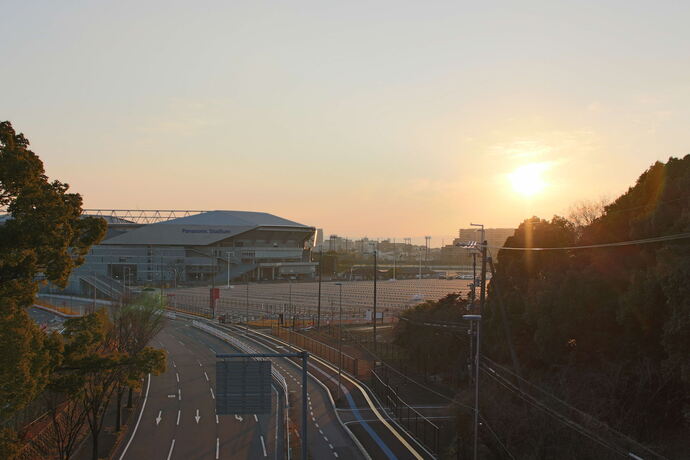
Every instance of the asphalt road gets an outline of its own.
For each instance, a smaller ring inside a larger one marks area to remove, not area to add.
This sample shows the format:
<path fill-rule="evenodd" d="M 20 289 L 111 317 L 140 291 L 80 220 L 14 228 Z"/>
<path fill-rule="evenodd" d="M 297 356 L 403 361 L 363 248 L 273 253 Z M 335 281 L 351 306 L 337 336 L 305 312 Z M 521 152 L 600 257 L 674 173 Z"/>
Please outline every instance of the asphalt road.
<path fill-rule="evenodd" d="M 145 405 L 137 426 L 131 426 L 121 447 L 115 458 L 126 459 L 164 460 L 217 459 L 282 459 L 284 450 L 282 439 L 275 427 L 281 423 L 276 391 L 273 398 L 273 413 L 266 415 L 215 416 L 215 354 L 239 352 L 226 343 L 192 327 L 189 321 L 170 321 L 152 344 L 168 351 L 168 369 L 164 374 L 150 378 L 150 384 L 144 381 L 144 393 L 149 384 Z"/>
<path fill-rule="evenodd" d="M 311 457 L 317 459 L 363 459 L 364 457 L 350 436 L 337 419 L 336 411 L 327 391 L 310 375 L 308 379 L 308 397 L 307 402 L 308 418 L 308 447 Z M 299 365 L 287 358 L 272 358 L 273 364 L 286 379 L 290 396 L 290 417 L 301 427 L 302 393 L 302 370 Z M 267 342 L 251 340 L 246 342 L 261 352 L 271 353 L 294 352 L 295 350 L 280 346 L 276 347 Z M 233 328 L 223 330 L 239 339 L 246 340 L 242 333 Z"/>

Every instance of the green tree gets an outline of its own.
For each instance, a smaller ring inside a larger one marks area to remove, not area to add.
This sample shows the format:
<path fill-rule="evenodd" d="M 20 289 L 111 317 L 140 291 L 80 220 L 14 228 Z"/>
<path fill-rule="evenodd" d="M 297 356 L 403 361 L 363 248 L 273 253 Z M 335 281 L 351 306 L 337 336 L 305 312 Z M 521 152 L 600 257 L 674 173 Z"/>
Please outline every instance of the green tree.
<path fill-rule="evenodd" d="M 52 359 L 45 345 L 45 335 L 27 315 L 24 308 L 31 305 L 37 290 L 39 276 L 63 287 L 72 269 L 81 263 L 90 246 L 98 242 L 105 233 L 106 223 L 101 219 L 81 217 L 81 195 L 68 192 L 68 185 L 58 181 L 48 181 L 40 158 L 29 149 L 29 141 L 21 134 L 17 134 L 9 122 L 0 122 L 0 209 L 10 216 L 0 224 L 0 342 L 3 352 L 0 356 L 0 419 L 5 420 L 37 396 L 47 383 Z M 8 453 L 0 451 L 0 457 L 9 457 Z"/>
<path fill-rule="evenodd" d="M 114 320 L 119 350 L 129 356 L 137 358 L 126 382 L 119 386 L 117 390 L 117 407 L 116 430 L 120 430 L 120 412 L 122 396 L 125 386 L 129 386 L 128 407 L 132 408 L 132 395 L 133 389 L 139 387 L 142 377 L 147 373 L 152 372 L 156 375 L 165 371 L 165 354 L 162 358 L 152 355 L 153 349 L 146 349 L 149 342 L 158 334 L 165 324 L 165 318 L 163 314 L 163 310 L 160 306 L 160 297 L 149 293 L 143 293 L 131 303 L 116 311 L 114 315 Z M 146 366 L 150 364 L 154 365 L 151 370 L 147 370 Z M 147 358 L 154 361 L 147 362 Z M 158 367 L 161 362 L 163 367 Z"/>

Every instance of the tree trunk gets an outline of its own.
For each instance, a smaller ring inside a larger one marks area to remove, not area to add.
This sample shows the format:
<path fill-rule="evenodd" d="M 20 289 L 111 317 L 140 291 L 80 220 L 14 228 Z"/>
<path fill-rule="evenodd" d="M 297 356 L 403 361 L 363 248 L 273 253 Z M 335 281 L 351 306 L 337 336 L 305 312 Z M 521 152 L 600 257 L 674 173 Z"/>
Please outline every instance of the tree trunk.
<path fill-rule="evenodd" d="M 116 414 L 116 432 L 119 432 L 121 428 L 121 407 L 123 392 L 124 392 L 122 388 L 118 388 L 117 393 Z"/>
<path fill-rule="evenodd" d="M 133 407 L 133 401 L 132 403 L 133 397 L 133 389 L 130 385 L 128 395 L 127 408 L 130 409 Z"/>
<path fill-rule="evenodd" d="M 98 460 L 99 457 L 98 452 L 98 440 L 99 436 L 98 433 L 94 433 L 92 430 L 92 460 Z"/>

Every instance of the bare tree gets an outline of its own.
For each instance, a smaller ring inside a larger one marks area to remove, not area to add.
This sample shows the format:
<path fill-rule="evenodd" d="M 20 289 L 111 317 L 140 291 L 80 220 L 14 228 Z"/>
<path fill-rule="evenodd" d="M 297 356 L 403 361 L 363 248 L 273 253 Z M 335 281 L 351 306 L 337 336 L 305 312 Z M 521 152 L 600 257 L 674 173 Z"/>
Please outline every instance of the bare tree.
<path fill-rule="evenodd" d="M 611 202 L 607 197 L 602 197 L 597 200 L 582 200 L 575 203 L 569 208 L 568 220 L 574 224 L 578 228 L 583 228 L 593 223 L 598 218 L 603 215 L 606 206 Z"/>

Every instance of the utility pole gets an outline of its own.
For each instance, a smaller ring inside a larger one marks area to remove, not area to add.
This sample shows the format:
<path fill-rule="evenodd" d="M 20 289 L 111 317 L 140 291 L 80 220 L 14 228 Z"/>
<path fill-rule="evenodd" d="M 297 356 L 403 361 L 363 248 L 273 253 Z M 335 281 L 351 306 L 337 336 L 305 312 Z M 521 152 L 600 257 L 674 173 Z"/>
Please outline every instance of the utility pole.
<path fill-rule="evenodd" d="M 480 324 L 482 316 L 471 314 L 469 315 L 463 315 L 463 319 L 470 320 L 472 324 L 476 322 L 476 337 L 475 360 L 475 390 L 474 413 L 474 460 L 477 460 L 478 442 L 478 434 L 479 402 L 479 368 L 480 346 Z"/>
<path fill-rule="evenodd" d="M 335 284 L 339 287 L 339 295 L 340 299 L 339 312 L 339 318 L 338 349 L 339 354 L 338 369 L 338 378 L 337 399 L 340 399 L 341 387 L 342 359 L 342 283 L 339 282 Z"/>
<path fill-rule="evenodd" d="M 472 252 L 473 264 L 473 271 L 472 290 L 472 302 L 476 302 L 476 252 Z"/>
<path fill-rule="evenodd" d="M 321 300 L 322 278 L 322 262 L 323 250 L 322 247 L 320 251 L 319 264 L 318 290 L 317 314 L 317 331 L 320 327 L 321 309 Z"/>
<path fill-rule="evenodd" d="M 377 350 L 377 290 L 377 249 L 374 250 L 374 279 L 373 306 L 373 340 L 374 352 L 378 351 Z"/>
<path fill-rule="evenodd" d="M 245 335 L 248 335 L 249 325 L 249 283 L 248 274 L 245 274 L 246 288 L 246 300 L 245 304 L 246 316 L 246 324 Z"/>

